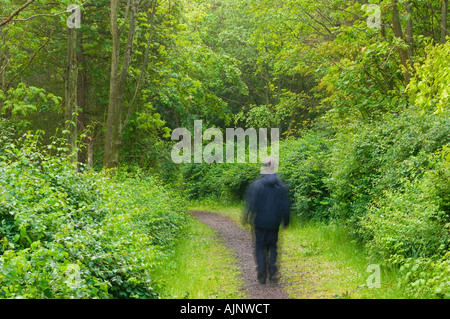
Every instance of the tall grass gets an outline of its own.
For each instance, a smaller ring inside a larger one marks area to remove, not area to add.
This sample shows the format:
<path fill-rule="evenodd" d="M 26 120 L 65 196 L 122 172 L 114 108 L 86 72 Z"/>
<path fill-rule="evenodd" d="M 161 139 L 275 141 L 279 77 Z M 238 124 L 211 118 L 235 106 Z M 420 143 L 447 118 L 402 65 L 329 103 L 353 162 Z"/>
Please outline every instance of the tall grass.
<path fill-rule="evenodd" d="M 304 222 L 294 219 L 289 228 L 282 232 L 280 238 L 281 248 L 280 259 L 282 267 L 281 271 L 290 296 L 294 298 L 363 298 L 382 299 L 386 298 L 393 299 L 406 297 L 402 290 L 397 287 L 398 272 L 395 268 L 389 267 L 381 260 L 376 260 L 369 258 L 365 248 L 351 236 L 345 225 L 337 223 L 313 222 Z M 376 265 L 380 267 L 380 288 L 369 286 L 373 282 L 368 278 L 373 272 L 368 270 L 368 265 Z"/>

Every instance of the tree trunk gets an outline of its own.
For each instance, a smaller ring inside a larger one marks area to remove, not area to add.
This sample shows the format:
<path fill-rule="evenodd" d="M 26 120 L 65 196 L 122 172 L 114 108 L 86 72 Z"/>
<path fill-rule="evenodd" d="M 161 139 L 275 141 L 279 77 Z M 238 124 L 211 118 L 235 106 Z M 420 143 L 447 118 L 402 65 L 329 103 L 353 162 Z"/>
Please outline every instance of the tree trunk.
<path fill-rule="evenodd" d="M 0 63 L 1 79 L 1 84 L 0 89 L 5 93 L 6 93 L 7 87 L 7 75 L 8 53 L 8 47 L 5 45 L 6 41 L 6 33 L 4 29 L 0 31 L 1 41 L 0 52 L 1 56 L 0 57 L 0 61 L 3 63 Z M 2 110 L 4 103 L 3 99 L 1 100 L 0 101 L 0 118 L 2 115 Z"/>
<path fill-rule="evenodd" d="M 407 1 L 406 4 L 406 11 L 408 15 L 408 18 L 406 30 L 406 35 L 407 39 L 406 39 L 408 46 L 408 51 L 407 49 L 408 55 L 408 60 L 409 58 L 411 68 L 413 67 L 414 47 L 413 27 L 412 24 L 412 5 L 411 1 Z"/>
<path fill-rule="evenodd" d="M 395 37 L 396 37 L 404 41 L 404 37 L 400 20 L 400 17 L 398 9 L 398 0 L 392 0 L 392 23 Z M 408 58 L 408 53 L 406 50 L 399 46 L 397 50 L 399 54 L 401 64 L 404 68 L 403 72 L 404 76 L 405 84 L 408 85 L 410 81 L 411 76 L 409 71 Z"/>
<path fill-rule="evenodd" d="M 158 0 L 154 0 L 152 6 L 149 21 L 150 19 L 150 28 L 147 40 L 147 45 L 144 54 L 143 60 L 140 71 L 138 79 L 131 102 L 129 103 L 128 108 L 127 114 L 126 114 L 122 129 L 124 130 L 129 121 L 133 110 L 134 104 L 140 90 L 141 83 L 146 71 L 147 67 L 148 59 L 151 46 L 151 42 L 153 37 L 154 27 L 154 20 L 156 12 L 156 9 L 158 5 Z"/>
<path fill-rule="evenodd" d="M 65 130 L 68 131 L 66 135 L 70 153 L 71 161 L 75 163 L 78 161 L 78 157 L 77 152 L 73 151 L 76 149 L 77 133 L 77 85 L 78 69 L 76 55 L 77 37 L 75 28 L 68 28 L 68 42 L 67 65 L 67 70 L 65 90 Z"/>
<path fill-rule="evenodd" d="M 448 6 L 448 0 L 442 0 L 441 17 L 441 44 L 445 44 L 446 42 L 446 37 L 448 33 L 447 30 L 447 26 Z"/>
<path fill-rule="evenodd" d="M 83 34 L 80 28 L 77 33 L 77 40 L 79 49 L 76 53 L 76 57 L 78 66 L 77 92 L 78 114 L 78 130 L 80 131 L 85 130 L 87 126 L 86 123 L 87 102 L 86 104 L 87 96 L 87 91 L 88 87 L 87 80 L 87 68 L 85 56 L 83 48 Z M 78 161 L 81 163 L 86 163 L 87 154 L 85 153 L 87 152 L 85 148 L 80 148 L 78 155 Z M 84 143 L 87 141 L 85 139 Z"/>
<path fill-rule="evenodd" d="M 2 74 L 1 75 L 1 84 L 0 89 L 4 92 L 6 88 L 6 67 L 5 68 Z M 2 115 L 2 110 L 4 102 L 3 100 L 4 99 L 0 100 L 0 118 Z M 4 69 L 2 68 L 5 66 L 6 66 L 6 60 L 7 59 L 3 60 L 5 64 L 3 66 L 3 63 L 0 64 L 0 68 Z"/>
<path fill-rule="evenodd" d="M 6 68 L 3 73 L 1 75 L 1 79 L 2 83 L 0 89 L 4 92 L 5 92 L 6 84 Z M 3 99 L 1 100 L 0 101 L 0 119 L 2 116 L 2 111 L 4 103 Z M 0 65 L 1 68 L 4 65 Z"/>
<path fill-rule="evenodd" d="M 94 141 L 92 137 L 90 136 L 88 136 L 87 139 L 87 163 L 89 167 L 93 167 L 93 151 Z"/>
<path fill-rule="evenodd" d="M 117 0 L 112 0 L 111 3 L 110 24 L 112 39 L 112 54 L 110 78 L 110 84 L 109 101 L 106 126 L 105 146 L 104 157 L 104 167 L 114 167 L 118 163 L 114 155 L 115 147 L 114 148 L 115 141 L 115 129 L 117 125 L 117 121 L 116 117 L 118 116 L 117 103 L 118 83 L 119 75 L 118 77 L 119 61 L 119 32 L 117 20 L 118 5 L 119 1 Z"/>
<path fill-rule="evenodd" d="M 128 35 L 123 62 L 120 73 L 119 72 L 120 63 L 119 61 L 120 39 L 120 32 L 117 21 L 119 0 L 111 0 L 111 18 L 112 50 L 109 101 L 106 126 L 104 165 L 107 168 L 114 168 L 118 166 L 120 149 L 122 141 L 122 111 L 121 107 L 126 81 L 131 60 L 133 42 L 137 17 L 137 1 L 131 0 L 130 3 L 131 15 L 129 25 Z"/>

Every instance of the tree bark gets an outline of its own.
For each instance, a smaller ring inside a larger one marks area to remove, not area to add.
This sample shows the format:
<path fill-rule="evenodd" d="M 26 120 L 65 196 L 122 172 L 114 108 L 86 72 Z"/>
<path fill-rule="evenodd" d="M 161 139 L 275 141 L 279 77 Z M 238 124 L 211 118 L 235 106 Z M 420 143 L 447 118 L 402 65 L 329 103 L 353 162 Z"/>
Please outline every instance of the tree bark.
<path fill-rule="evenodd" d="M 150 27 L 149 34 L 147 40 L 147 45 L 144 54 L 143 61 L 141 67 L 140 72 L 133 96 L 129 104 L 128 109 L 122 129 L 124 130 L 129 121 L 131 115 L 133 110 L 134 104 L 140 90 L 140 86 L 146 70 L 147 68 L 148 59 L 154 30 L 154 18 L 156 14 L 156 9 L 158 5 L 158 0 L 154 0 L 151 10 L 150 23 Z"/>
<path fill-rule="evenodd" d="M 120 149 L 122 141 L 122 100 L 129 68 L 131 61 L 133 42 L 137 17 L 137 1 L 131 0 L 130 3 L 131 15 L 129 25 L 127 41 L 123 60 L 120 73 L 119 72 L 120 64 L 119 60 L 120 40 L 120 31 L 117 20 L 119 0 L 111 0 L 111 18 L 110 23 L 112 38 L 112 52 L 111 67 L 110 84 L 109 101 L 107 117 L 105 142 L 104 165 L 107 168 L 114 168 L 118 166 Z"/>
<path fill-rule="evenodd" d="M 408 51 L 407 49 L 408 54 L 408 58 L 410 62 L 411 68 L 413 67 L 414 47 L 414 37 L 413 33 L 412 16 L 412 5 L 411 1 L 407 1 L 406 4 L 406 11 L 408 15 L 408 18 L 406 30 L 406 39 L 408 46 Z"/>
<path fill-rule="evenodd" d="M 0 57 L 0 61 L 3 63 L 0 63 L 0 70 L 2 71 L 0 75 L 1 77 L 1 84 L 0 89 L 5 93 L 6 89 L 7 79 L 7 67 L 8 61 L 7 48 L 6 46 L 4 47 L 5 52 L 0 51 L 1 56 Z M 6 36 L 4 30 L 0 30 L 0 35 L 2 43 L 2 44 L 6 43 Z M 2 110 L 4 102 L 3 100 L 0 100 L 0 118 L 2 115 Z M 2 47 L 1 46 L 0 49 L 4 49 Z"/>
<path fill-rule="evenodd" d="M 93 167 L 93 155 L 94 141 L 92 137 L 90 136 L 88 136 L 87 139 L 87 163 L 89 167 Z"/>
<path fill-rule="evenodd" d="M 76 53 L 76 57 L 78 66 L 77 83 L 77 93 L 78 115 L 78 131 L 82 131 L 86 129 L 87 125 L 86 113 L 88 112 L 87 107 L 87 92 L 88 88 L 87 77 L 87 66 L 83 46 L 83 34 L 80 28 L 77 33 L 77 37 L 78 49 Z M 86 163 L 87 156 L 85 148 L 80 148 L 78 155 L 78 161 L 81 163 Z M 85 138 L 84 143 L 88 142 Z"/>
<path fill-rule="evenodd" d="M 71 160 L 74 163 L 78 161 L 78 157 L 77 152 L 74 151 L 77 147 L 76 143 L 77 139 L 77 114 L 78 110 L 77 103 L 77 86 L 78 68 L 76 56 L 77 37 L 75 28 L 68 28 L 68 42 L 67 65 L 67 70 L 65 90 L 65 130 L 69 131 L 66 134 Z"/>
<path fill-rule="evenodd" d="M 448 0 L 442 0 L 441 17 L 441 44 L 445 44 L 446 42 L 446 37 L 448 33 L 447 28 L 448 7 Z"/>
<path fill-rule="evenodd" d="M 398 0 L 392 0 L 392 24 L 394 32 L 394 36 L 404 41 L 404 37 L 400 20 L 400 17 L 398 9 Z M 399 54 L 401 64 L 404 68 L 403 73 L 406 86 L 409 84 L 411 77 L 409 69 L 408 60 L 408 52 L 403 48 L 400 45 L 397 50 Z"/>

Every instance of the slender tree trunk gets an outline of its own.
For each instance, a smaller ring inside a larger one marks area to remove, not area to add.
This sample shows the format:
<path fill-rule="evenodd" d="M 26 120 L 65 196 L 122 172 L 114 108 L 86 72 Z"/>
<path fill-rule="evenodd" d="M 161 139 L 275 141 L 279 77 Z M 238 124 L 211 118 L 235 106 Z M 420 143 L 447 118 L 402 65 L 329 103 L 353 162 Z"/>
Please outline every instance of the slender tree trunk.
<path fill-rule="evenodd" d="M 76 144 L 77 136 L 77 86 L 78 68 L 76 56 L 77 36 L 75 28 L 68 28 L 68 42 L 67 65 L 67 70 L 65 92 L 65 128 L 68 132 L 66 135 L 72 162 L 78 162 L 78 157 L 77 152 L 74 151 L 77 146 Z"/>
<path fill-rule="evenodd" d="M 386 37 L 386 32 L 385 23 L 383 21 L 382 19 L 380 29 L 380 34 L 383 39 L 387 38 Z"/>
<path fill-rule="evenodd" d="M 412 16 L 412 5 L 411 1 L 407 1 L 406 4 L 406 11 L 408 15 L 408 18 L 406 30 L 406 39 L 408 46 L 408 51 L 407 49 L 408 54 L 408 58 L 410 62 L 411 68 L 413 67 L 414 47 L 414 37 L 413 33 Z"/>
<path fill-rule="evenodd" d="M 6 87 L 6 68 L 3 73 L 1 75 L 1 83 L 2 81 L 0 88 L 3 91 L 5 91 Z M 4 102 L 3 100 L 4 99 L 0 100 L 0 118 L 2 115 L 2 110 Z M 1 68 L 4 66 L 2 62 L 0 65 L 0 69 Z M 5 64 L 7 63 L 5 62 L 4 62 Z M 5 61 L 7 60 L 2 60 Z"/>
<path fill-rule="evenodd" d="M 445 44 L 446 42 L 446 37 L 448 33 L 447 30 L 448 5 L 448 0 L 442 0 L 441 17 L 441 44 Z"/>
<path fill-rule="evenodd" d="M 118 83 L 119 75 L 118 77 L 119 61 L 119 31 L 117 19 L 118 6 L 119 0 L 111 0 L 110 24 L 112 39 L 112 57 L 111 61 L 110 84 L 109 101 L 106 126 L 106 128 L 104 162 L 104 167 L 114 167 L 118 163 L 114 153 L 114 145 L 116 142 L 114 138 L 115 128 L 118 125 L 116 117 L 118 116 L 117 103 Z"/>
<path fill-rule="evenodd" d="M 87 99 L 87 92 L 88 88 L 87 77 L 87 68 L 85 56 L 83 46 L 83 34 L 80 28 L 77 33 L 78 49 L 76 53 L 76 57 L 78 66 L 77 91 L 78 113 L 78 130 L 80 131 L 85 130 L 87 126 L 86 122 L 87 122 L 86 116 L 88 104 L 86 103 Z M 81 163 L 86 163 L 87 153 L 86 155 L 87 150 L 84 148 L 80 148 L 78 155 L 78 161 Z M 88 142 L 85 139 L 84 143 Z"/>
<path fill-rule="evenodd" d="M 88 136 L 87 139 L 87 162 L 88 166 L 93 167 L 93 151 L 94 141 L 92 137 L 90 136 Z"/>
<path fill-rule="evenodd" d="M 108 168 L 114 168 L 118 166 L 120 149 L 122 141 L 122 100 L 129 68 L 131 61 L 133 42 L 137 17 L 137 1 L 131 0 L 130 3 L 131 15 L 129 25 L 127 42 L 120 73 L 119 72 L 120 64 L 119 60 L 120 40 L 120 31 L 117 20 L 118 16 L 118 10 L 119 0 L 111 0 L 111 19 L 110 23 L 112 38 L 112 52 L 111 67 L 110 84 L 109 101 L 107 117 L 105 143 L 104 166 Z"/>
<path fill-rule="evenodd" d="M 6 68 L 3 73 L 1 75 L 1 81 L 2 83 L 0 89 L 4 92 L 6 88 Z M 2 112 L 4 101 L 2 100 L 4 99 L 0 100 L 0 117 L 2 117 Z M 0 64 L 0 68 L 1 67 L 4 65 Z"/>
<path fill-rule="evenodd" d="M 400 38 L 403 42 L 404 37 L 400 20 L 400 17 L 398 9 L 398 0 L 392 0 L 392 23 L 395 37 Z M 408 53 L 406 50 L 399 46 L 397 50 L 399 54 L 401 64 L 404 68 L 403 72 L 404 76 L 405 84 L 409 84 L 411 76 L 410 74 L 408 62 Z"/>
<path fill-rule="evenodd" d="M 0 89 L 4 92 L 4 94 L 7 89 L 7 75 L 8 53 L 8 47 L 5 45 L 6 41 L 6 32 L 3 28 L 3 30 L 0 30 L 1 41 L 0 50 L 0 61 L 3 63 L 0 63 L 0 71 L 2 71 L 1 76 L 1 84 Z M 0 100 L 0 118 L 2 115 L 2 109 L 4 104 L 4 100 Z"/>
<path fill-rule="evenodd" d="M 131 102 L 129 104 L 128 109 L 123 125 L 122 129 L 124 130 L 130 119 L 134 106 L 137 97 L 140 90 L 141 83 L 146 71 L 147 67 L 148 59 L 151 46 L 151 42 L 153 37 L 154 27 L 154 20 L 156 13 L 156 9 L 158 5 L 158 0 L 154 0 L 153 2 L 149 19 L 150 21 L 150 28 L 147 40 L 147 45 L 144 54 L 143 60 L 140 71 L 138 79 Z"/>

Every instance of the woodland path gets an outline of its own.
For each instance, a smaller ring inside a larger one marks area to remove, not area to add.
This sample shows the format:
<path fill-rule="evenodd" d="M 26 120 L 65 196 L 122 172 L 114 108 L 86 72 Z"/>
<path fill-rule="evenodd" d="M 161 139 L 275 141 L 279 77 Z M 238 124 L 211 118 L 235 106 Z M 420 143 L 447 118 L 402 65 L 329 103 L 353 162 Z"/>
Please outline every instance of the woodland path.
<path fill-rule="evenodd" d="M 244 284 L 242 288 L 246 291 L 247 298 L 254 299 L 287 299 L 289 298 L 281 283 L 270 283 L 268 279 L 264 286 L 258 282 L 256 276 L 256 265 L 253 252 L 253 243 L 252 236 L 250 232 L 237 225 L 235 221 L 225 216 L 215 213 L 200 211 L 190 211 L 191 215 L 200 221 L 218 232 L 219 237 L 222 239 L 226 247 L 230 249 L 233 253 L 241 272 L 241 276 Z"/>

